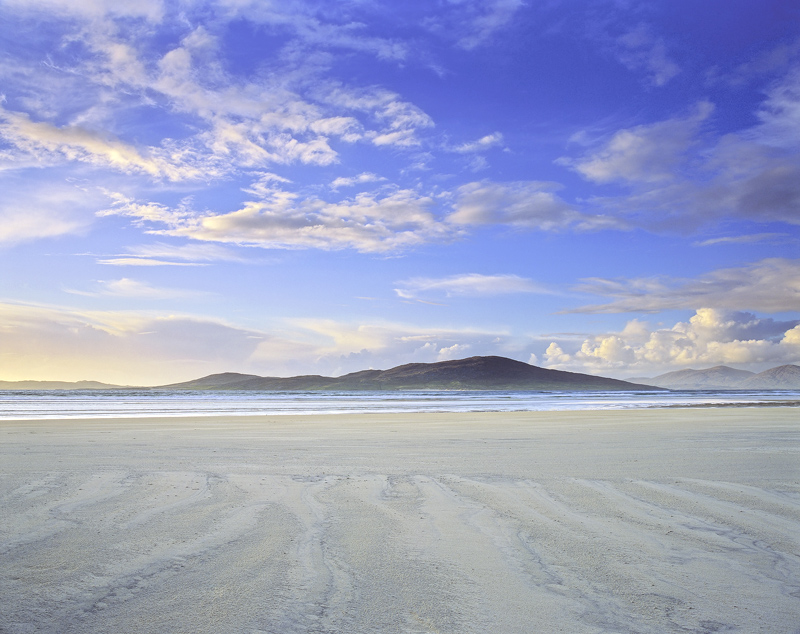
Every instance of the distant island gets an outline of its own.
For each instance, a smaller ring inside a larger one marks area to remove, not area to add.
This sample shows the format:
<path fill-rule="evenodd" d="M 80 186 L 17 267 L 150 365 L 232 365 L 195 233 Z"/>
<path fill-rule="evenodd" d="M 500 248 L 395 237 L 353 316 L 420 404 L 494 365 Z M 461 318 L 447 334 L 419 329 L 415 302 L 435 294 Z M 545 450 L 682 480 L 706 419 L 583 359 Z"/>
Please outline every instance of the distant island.
<path fill-rule="evenodd" d="M 80 381 L 76 382 L 24 380 L 25 381 L 0 381 L 0 390 L 25 390 L 29 391 L 44 390 L 89 390 L 112 389 L 124 389 L 127 387 L 94 381 Z"/>
<path fill-rule="evenodd" d="M 162 386 L 167 389 L 216 390 L 256 390 L 273 391 L 339 390 L 348 391 L 381 390 L 416 390 L 427 389 L 450 390 L 518 390 L 541 391 L 650 391 L 662 388 L 592 375 L 547 369 L 503 357 L 493 356 L 474 356 L 466 359 L 428 363 L 412 363 L 385 370 L 365 370 L 336 377 L 311 375 L 283 378 L 231 373 L 216 374 L 191 381 Z"/>
<path fill-rule="evenodd" d="M 337 377 L 306 375 L 290 377 L 266 377 L 232 372 L 215 374 L 184 382 L 152 387 L 119 386 L 93 381 L 66 382 L 58 381 L 0 381 L 0 390 L 79 390 L 102 389 L 191 390 L 308 391 L 359 391 L 378 390 L 389 391 L 434 389 L 441 390 L 595 391 L 705 390 L 720 390 L 800 390 L 800 365 L 783 365 L 757 374 L 722 366 L 699 370 L 689 369 L 671 372 L 651 378 L 643 377 L 621 380 L 586 374 L 548 369 L 498 356 L 477 356 L 464 359 L 431 363 L 411 363 L 384 370 L 364 370 Z"/>

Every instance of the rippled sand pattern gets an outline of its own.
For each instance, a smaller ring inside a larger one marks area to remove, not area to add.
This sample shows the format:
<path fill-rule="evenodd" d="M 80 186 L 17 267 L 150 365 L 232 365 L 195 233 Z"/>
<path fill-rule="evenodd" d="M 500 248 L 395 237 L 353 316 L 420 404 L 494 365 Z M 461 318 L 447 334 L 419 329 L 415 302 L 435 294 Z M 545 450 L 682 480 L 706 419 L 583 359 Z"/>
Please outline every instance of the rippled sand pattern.
<path fill-rule="evenodd" d="M 0 633 L 129 633 L 531 633 L 800 632 L 800 414 L 793 408 L 746 410 L 696 410 L 259 418 L 10 422 L 0 424 Z"/>

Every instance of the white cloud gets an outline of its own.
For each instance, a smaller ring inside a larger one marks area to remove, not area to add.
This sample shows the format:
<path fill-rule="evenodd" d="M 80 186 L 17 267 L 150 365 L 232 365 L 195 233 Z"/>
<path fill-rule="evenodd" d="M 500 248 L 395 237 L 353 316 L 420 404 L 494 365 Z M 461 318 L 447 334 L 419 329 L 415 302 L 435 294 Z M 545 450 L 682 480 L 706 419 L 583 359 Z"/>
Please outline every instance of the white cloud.
<path fill-rule="evenodd" d="M 621 332 L 587 337 L 579 345 L 566 353 L 557 342 L 552 342 L 545 353 L 545 366 L 551 368 L 600 374 L 611 372 L 620 375 L 631 376 L 654 375 L 673 370 L 689 367 L 700 368 L 723 364 L 759 370 L 778 365 L 797 362 L 800 357 L 800 326 L 797 321 L 783 322 L 760 318 L 750 313 L 740 313 L 704 308 L 698 310 L 688 322 L 680 322 L 669 328 L 650 329 L 646 323 L 634 320 Z"/>
<path fill-rule="evenodd" d="M 387 179 L 369 172 L 365 172 L 353 177 L 339 177 L 332 181 L 330 186 L 332 190 L 337 190 L 342 187 L 348 187 L 365 183 L 385 181 Z"/>
<path fill-rule="evenodd" d="M 738 132 L 713 136 L 705 122 L 713 108 L 704 102 L 689 117 L 667 120 L 618 131 L 600 147 L 577 159 L 561 158 L 558 163 L 570 166 L 588 180 L 603 184 L 617 184 L 629 190 L 623 194 L 588 198 L 583 211 L 596 209 L 652 231 L 690 231 L 725 218 L 741 218 L 757 222 L 800 223 L 800 85 L 800 71 L 794 69 L 773 85 L 757 113 L 762 122 Z"/>
<path fill-rule="evenodd" d="M 762 242 L 769 242 L 773 243 L 791 240 L 791 236 L 786 233 L 759 233 L 755 234 L 749 234 L 734 236 L 724 236 L 698 241 L 693 243 L 694 246 L 713 246 L 723 244 L 748 244 Z"/>
<path fill-rule="evenodd" d="M 299 249 L 307 248 L 328 249 L 353 249 L 364 252 L 385 252 L 405 249 L 436 240 L 452 239 L 457 233 L 451 226 L 437 220 L 429 210 L 434 200 L 411 190 L 398 190 L 379 198 L 373 194 L 362 193 L 337 203 L 329 203 L 316 198 L 300 200 L 296 194 L 274 189 L 262 201 L 245 203 L 241 209 L 228 213 L 196 213 L 185 207 L 174 210 L 158 204 L 140 204 L 121 197 L 117 204 L 102 213 L 131 216 L 145 222 L 166 225 L 165 229 L 152 229 L 152 233 L 190 238 L 194 240 L 227 243 L 266 248 Z"/>
<path fill-rule="evenodd" d="M 163 5 L 162 0 L 142 0 L 135 2 L 121 2 L 117 0 L 4 0 L 3 4 L 7 7 L 22 12 L 38 12 L 50 14 L 55 13 L 78 15 L 88 18 L 95 18 L 109 16 L 124 17 L 141 17 L 153 21 L 159 21 L 163 15 Z"/>
<path fill-rule="evenodd" d="M 800 66 L 796 65 L 789 73 L 771 86 L 767 93 L 767 98 L 761 106 L 757 113 L 761 123 L 753 131 L 754 135 L 760 142 L 794 151 L 800 146 Z"/>
<path fill-rule="evenodd" d="M 295 1 L 288 3 L 271 3 L 260 0 L 219 0 L 217 4 L 226 14 L 226 19 L 246 18 L 258 24 L 266 24 L 286 30 L 296 37 L 293 46 L 303 52 L 312 49 L 344 49 L 371 54 L 381 59 L 393 61 L 402 61 L 408 56 L 408 48 L 406 43 L 387 38 L 378 37 L 364 34 L 365 25 L 354 20 L 350 21 L 343 19 L 349 8 L 347 4 L 336 5 L 337 23 L 326 22 L 319 15 L 324 13 L 324 4 L 322 11 L 310 3 Z"/>
<path fill-rule="evenodd" d="M 586 306 L 566 312 L 589 313 L 651 312 L 678 309 L 694 309 L 698 306 L 729 310 L 755 310 L 772 313 L 800 310 L 800 260 L 770 258 L 741 267 L 720 269 L 694 279 L 677 279 L 664 277 L 611 279 L 589 278 L 574 290 L 615 298 L 611 303 Z"/>
<path fill-rule="evenodd" d="M 548 290 L 529 279 L 510 274 L 494 275 L 487 275 L 471 273 L 451 276 L 443 278 L 412 278 L 398 283 L 399 287 L 394 290 L 400 298 L 411 299 L 430 292 L 441 293 L 449 297 L 456 296 L 462 296 L 473 297 L 523 293 L 550 293 Z"/>
<path fill-rule="evenodd" d="M 23 304 L 0 303 L 0 349 L 3 355 L 2 380 L 77 380 L 92 379 L 121 384 L 150 385 L 186 380 L 226 369 L 247 369 L 250 357 L 260 342 L 269 339 L 268 334 L 240 328 L 222 321 L 201 317 L 141 311 L 87 311 L 64 307 Z"/>
<path fill-rule="evenodd" d="M 86 233 L 93 222 L 92 208 L 103 200 L 99 195 L 65 183 L 39 183 L 34 186 L 22 186 L 15 178 L 3 179 L 4 192 L 0 204 L 0 246 L 14 244 L 47 238 L 53 238 L 65 235 Z"/>
<path fill-rule="evenodd" d="M 152 258 L 143 258 L 119 256 L 121 257 L 112 257 L 97 259 L 99 264 L 115 266 L 142 266 L 146 267 L 155 266 L 206 266 L 208 264 L 191 262 L 176 262 L 165 260 L 160 260 Z"/>
<path fill-rule="evenodd" d="M 287 329 L 281 332 L 281 336 L 305 343 L 313 348 L 316 372 L 328 375 L 338 375 L 368 368 L 385 369 L 406 363 L 419 362 L 427 363 L 463 356 L 494 354 L 515 356 L 525 344 L 503 330 L 487 330 L 476 328 L 447 328 L 431 326 L 422 327 L 413 325 L 389 322 L 358 323 L 344 322 L 327 319 L 298 319 L 287 322 Z M 273 353 L 270 344 L 265 342 L 258 348 L 266 361 Z M 308 372 L 308 362 L 304 361 L 305 371 Z"/>
<path fill-rule="evenodd" d="M 492 39 L 496 33 L 509 25 L 517 11 L 526 4 L 521 0 L 463 0 L 451 3 L 452 8 L 449 14 L 437 19 L 427 19 L 426 24 L 430 30 L 440 33 L 448 38 L 455 37 L 457 46 L 466 50 L 472 50 L 478 48 Z"/>
<path fill-rule="evenodd" d="M 103 134 L 74 126 L 58 127 L 46 122 L 34 122 L 24 113 L 13 112 L 0 108 L 0 136 L 26 154 L 46 160 L 55 154 L 69 161 L 79 161 L 114 168 L 127 173 L 137 172 L 171 180 L 180 180 L 199 177 L 201 173 L 198 168 L 165 159 L 161 149 L 151 148 L 146 156 L 131 145 Z"/>
<path fill-rule="evenodd" d="M 697 106 L 694 113 L 685 118 L 671 119 L 652 124 L 638 126 L 618 131 L 601 148 L 578 160 L 560 159 L 559 163 L 569 165 L 586 178 L 598 183 L 621 181 L 651 183 L 673 180 L 678 176 L 677 169 L 694 141 L 699 126 L 713 111 L 711 104 L 704 102 Z"/>
<path fill-rule="evenodd" d="M 616 39 L 616 54 L 621 63 L 631 70 L 644 71 L 653 85 L 661 87 L 680 72 L 680 67 L 668 56 L 666 43 L 662 38 L 654 37 L 647 26 L 640 24 Z"/>
<path fill-rule="evenodd" d="M 156 287 L 144 282 L 127 278 L 123 278 L 116 280 L 102 280 L 97 282 L 95 290 L 85 291 L 67 289 L 67 293 L 89 296 L 100 296 L 159 300 L 166 299 L 182 299 L 206 295 L 206 293 L 180 289 Z"/>
<path fill-rule="evenodd" d="M 456 199 L 453 213 L 448 216 L 448 222 L 461 225 L 505 224 L 513 227 L 551 231 L 571 228 L 588 229 L 619 225 L 614 219 L 597 216 L 589 216 L 582 214 L 555 193 L 561 186 L 556 183 L 532 181 L 522 181 L 506 183 L 499 183 L 488 181 L 479 181 L 460 186 L 456 191 Z"/>
<path fill-rule="evenodd" d="M 227 261 L 232 262 L 244 262 L 245 258 L 227 248 L 218 245 L 208 244 L 196 244 L 176 245 L 161 243 L 133 246 L 126 249 L 129 255 L 129 259 L 155 260 L 170 264 L 185 264 L 196 265 L 207 262 Z"/>
<path fill-rule="evenodd" d="M 503 135 L 499 132 L 495 132 L 491 134 L 486 135 L 475 141 L 462 144 L 453 148 L 452 151 L 459 153 L 471 153 L 484 151 L 502 144 L 503 142 Z"/>
<path fill-rule="evenodd" d="M 398 94 L 383 88 L 353 89 L 338 84 L 326 84 L 317 88 L 317 97 L 320 102 L 352 111 L 367 113 L 371 119 L 383 127 L 378 130 L 366 130 L 363 135 L 377 146 L 393 146 L 406 148 L 420 145 L 419 133 L 423 130 L 435 126 L 432 118 L 414 104 L 402 100 Z"/>

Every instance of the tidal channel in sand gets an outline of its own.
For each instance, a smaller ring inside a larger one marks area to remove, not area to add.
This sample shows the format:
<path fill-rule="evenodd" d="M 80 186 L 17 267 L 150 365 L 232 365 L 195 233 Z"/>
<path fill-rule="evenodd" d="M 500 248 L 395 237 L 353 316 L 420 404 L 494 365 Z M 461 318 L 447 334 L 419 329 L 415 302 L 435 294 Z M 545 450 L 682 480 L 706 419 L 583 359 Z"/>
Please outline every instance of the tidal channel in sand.
<path fill-rule="evenodd" d="M 763 408 L 504 413 L 0 421 L 0 633 L 264 633 L 531 633 L 800 632 L 800 409 Z"/>

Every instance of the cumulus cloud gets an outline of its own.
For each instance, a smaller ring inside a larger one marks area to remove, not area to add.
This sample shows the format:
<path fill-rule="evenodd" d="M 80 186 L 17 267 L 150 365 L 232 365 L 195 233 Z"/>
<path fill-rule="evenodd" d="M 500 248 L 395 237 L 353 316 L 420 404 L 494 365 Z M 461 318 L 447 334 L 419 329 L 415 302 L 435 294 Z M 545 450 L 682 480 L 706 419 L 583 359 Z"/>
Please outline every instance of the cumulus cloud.
<path fill-rule="evenodd" d="M 589 278 L 574 289 L 581 292 L 616 298 L 610 303 L 586 306 L 565 312 L 588 313 L 654 312 L 676 309 L 693 309 L 698 306 L 729 310 L 755 310 L 772 313 L 800 310 L 800 260 L 770 258 L 741 267 L 720 269 L 694 279 L 678 279 L 665 277 L 620 279 Z"/>
<path fill-rule="evenodd" d="M 411 299 L 431 292 L 442 294 L 448 297 L 459 296 L 473 297 L 523 293 L 550 293 L 548 290 L 529 279 L 510 274 L 488 275 L 472 273 L 449 276 L 444 278 L 413 278 L 398 283 L 399 287 L 394 290 L 400 298 Z"/>
<path fill-rule="evenodd" d="M 552 342 L 545 353 L 544 365 L 551 368 L 600 374 L 610 372 L 625 376 L 655 374 L 686 367 L 702 368 L 722 364 L 764 369 L 764 367 L 797 362 L 800 357 L 800 324 L 797 320 L 784 322 L 761 318 L 751 313 L 724 311 L 708 308 L 699 309 L 687 322 L 680 322 L 669 328 L 650 328 L 647 323 L 636 320 L 631 321 L 622 332 L 591 336 L 566 351 L 562 347 L 565 343 Z"/>

